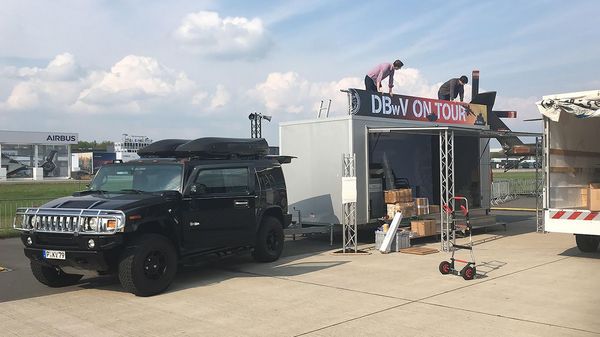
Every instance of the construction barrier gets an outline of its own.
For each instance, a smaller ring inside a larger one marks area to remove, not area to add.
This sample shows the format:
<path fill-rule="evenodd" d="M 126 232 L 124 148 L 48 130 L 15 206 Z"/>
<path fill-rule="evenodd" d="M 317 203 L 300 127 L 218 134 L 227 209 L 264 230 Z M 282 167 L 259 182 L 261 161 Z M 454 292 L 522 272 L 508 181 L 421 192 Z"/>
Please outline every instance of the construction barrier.
<path fill-rule="evenodd" d="M 492 182 L 491 195 L 491 203 L 493 207 L 508 201 L 514 200 L 520 197 L 527 196 L 535 196 L 541 192 L 537 186 L 541 186 L 541 182 L 536 183 L 536 179 L 511 179 L 509 180 L 500 180 Z"/>

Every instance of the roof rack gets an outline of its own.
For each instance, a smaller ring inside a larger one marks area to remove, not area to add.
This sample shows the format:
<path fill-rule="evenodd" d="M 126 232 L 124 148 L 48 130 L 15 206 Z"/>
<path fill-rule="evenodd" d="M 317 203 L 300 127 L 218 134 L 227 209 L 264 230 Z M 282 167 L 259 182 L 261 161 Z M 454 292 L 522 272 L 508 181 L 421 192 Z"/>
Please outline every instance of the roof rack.
<path fill-rule="evenodd" d="M 235 138 L 205 137 L 193 140 L 167 139 L 155 142 L 139 150 L 138 153 L 141 157 L 164 157 L 187 158 L 210 159 L 250 158 L 265 157 L 268 153 L 269 148 L 267 141 L 261 138 L 257 139 Z"/>

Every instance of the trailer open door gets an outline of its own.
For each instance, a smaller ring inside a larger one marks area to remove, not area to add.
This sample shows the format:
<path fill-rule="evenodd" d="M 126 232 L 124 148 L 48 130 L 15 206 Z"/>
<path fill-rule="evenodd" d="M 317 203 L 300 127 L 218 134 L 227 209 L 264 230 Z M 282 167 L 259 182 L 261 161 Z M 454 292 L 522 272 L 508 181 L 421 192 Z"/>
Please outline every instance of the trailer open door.
<path fill-rule="evenodd" d="M 546 184 L 544 195 L 544 231 L 575 234 L 578 247 L 583 251 L 596 251 L 600 240 L 600 204 L 595 183 L 600 183 L 600 95 L 600 91 L 588 91 L 564 94 L 544 96 L 542 101 L 536 103 L 544 118 L 544 145 Z"/>

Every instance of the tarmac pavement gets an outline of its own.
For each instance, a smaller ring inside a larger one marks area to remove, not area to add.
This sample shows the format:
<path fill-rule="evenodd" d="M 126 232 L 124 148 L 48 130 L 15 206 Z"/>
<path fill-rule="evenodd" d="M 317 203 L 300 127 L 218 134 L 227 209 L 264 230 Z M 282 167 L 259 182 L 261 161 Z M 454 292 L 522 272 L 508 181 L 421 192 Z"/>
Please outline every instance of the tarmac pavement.
<path fill-rule="evenodd" d="M 398 253 L 382 254 L 371 249 L 369 255 L 335 255 L 327 237 L 286 242 L 286 255 L 275 263 L 255 264 L 249 256 L 237 256 L 181 270 L 167 293 L 147 298 L 141 298 L 122 291 L 116 279 L 109 277 L 84 278 L 80 285 L 61 289 L 50 289 L 36 283 L 23 260 L 20 241 L 14 239 L 0 240 L 0 265 L 14 270 L 0 273 L 0 336 L 341 336 L 600 336 L 600 322 L 597 311 L 600 300 L 600 253 L 586 254 L 578 252 L 572 234 L 535 234 L 535 223 L 530 214 L 502 213 L 501 220 L 509 222 L 507 232 L 501 228 L 474 236 L 478 278 L 468 282 L 457 276 L 440 274 L 437 265 L 449 255 L 442 252 L 423 256 Z M 439 249 L 439 243 L 431 241 L 419 242 L 423 246 Z M 459 251 L 462 257 L 469 252 Z M 372 243 L 361 248 L 372 248 Z"/>

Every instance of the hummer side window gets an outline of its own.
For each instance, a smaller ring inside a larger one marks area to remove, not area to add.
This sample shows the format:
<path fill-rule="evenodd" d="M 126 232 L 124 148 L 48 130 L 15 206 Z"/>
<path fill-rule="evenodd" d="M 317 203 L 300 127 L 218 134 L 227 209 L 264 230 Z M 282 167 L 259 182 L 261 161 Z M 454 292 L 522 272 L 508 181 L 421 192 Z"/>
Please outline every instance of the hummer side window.
<path fill-rule="evenodd" d="M 207 169 L 199 172 L 192 188 L 192 193 L 197 194 L 245 194 L 249 193 L 249 177 L 247 168 L 226 168 L 222 169 Z"/>

